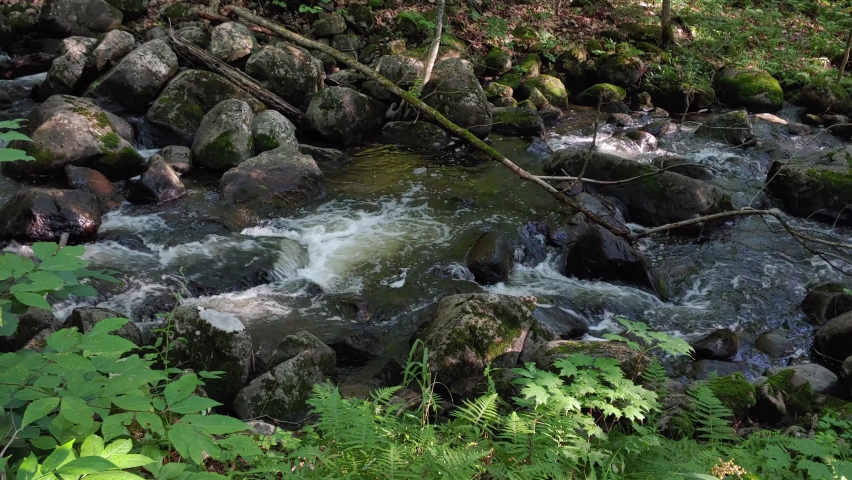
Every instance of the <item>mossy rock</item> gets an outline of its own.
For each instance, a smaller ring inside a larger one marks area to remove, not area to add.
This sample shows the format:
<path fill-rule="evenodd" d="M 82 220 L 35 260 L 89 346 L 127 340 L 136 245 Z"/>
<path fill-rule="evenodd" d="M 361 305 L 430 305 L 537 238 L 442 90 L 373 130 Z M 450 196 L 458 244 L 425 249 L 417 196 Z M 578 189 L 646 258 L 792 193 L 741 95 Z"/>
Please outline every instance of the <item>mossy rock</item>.
<path fill-rule="evenodd" d="M 834 113 L 843 114 L 852 109 L 852 97 L 846 89 L 840 85 L 832 84 L 827 85 L 809 84 L 804 87 L 801 91 L 796 102 L 797 104 L 806 108 L 809 113 L 813 113 L 820 114 L 829 112 Z"/>
<path fill-rule="evenodd" d="M 418 12 L 401 12 L 396 17 L 394 30 L 401 35 L 408 38 L 423 38 L 427 37 L 434 27 L 434 23 L 427 20 L 423 15 Z"/>
<path fill-rule="evenodd" d="M 662 108 L 672 113 L 679 114 L 689 111 L 696 111 L 709 108 L 716 103 L 716 95 L 711 87 L 704 85 L 698 85 L 669 80 L 663 80 L 657 83 L 652 83 L 646 84 L 646 88 L 653 98 L 655 106 Z"/>
<path fill-rule="evenodd" d="M 504 75 L 494 82 L 504 85 L 513 89 L 520 87 L 521 83 L 523 82 L 523 78 L 521 74 L 513 72 L 511 72 Z"/>
<path fill-rule="evenodd" d="M 604 48 L 602 43 L 598 40 L 593 38 L 586 41 L 586 47 L 587 51 L 591 53 L 603 51 Z"/>
<path fill-rule="evenodd" d="M 464 53 L 468 50 L 468 46 L 466 42 L 455 36 L 444 33 L 441 37 L 440 45 L 456 50 L 460 53 Z"/>
<path fill-rule="evenodd" d="M 568 108 L 568 103 L 569 94 L 561 80 L 553 76 L 547 75 L 540 75 L 527 81 L 522 84 L 519 98 L 529 97 L 529 93 L 534 89 L 538 90 L 546 99 L 550 104 L 560 108 Z"/>
<path fill-rule="evenodd" d="M 743 416 L 750 408 L 756 404 L 756 394 L 755 387 L 746 379 L 742 373 L 737 372 L 726 376 L 713 378 L 708 381 L 708 385 L 718 399 L 737 416 Z"/>
<path fill-rule="evenodd" d="M 621 101 L 626 98 L 626 93 L 625 89 L 615 85 L 604 83 L 600 83 L 590 87 L 582 92 L 576 97 L 575 102 L 580 105 L 591 106 L 597 106 L 599 101 L 606 103 L 610 102 Z"/>
<path fill-rule="evenodd" d="M 782 108 L 784 97 L 783 91 L 778 81 L 765 71 L 754 67 L 733 67 L 724 70 L 716 76 L 715 91 L 718 98 L 721 102 L 732 108 L 746 108 L 753 112 L 764 113 L 774 113 Z"/>
<path fill-rule="evenodd" d="M 519 25 L 512 30 L 512 34 L 515 39 L 520 43 L 529 45 L 533 44 L 539 40 L 538 30 L 534 27 L 530 25 Z"/>
<path fill-rule="evenodd" d="M 805 382 L 801 385 L 794 385 L 792 382 L 795 372 L 790 369 L 786 369 L 766 379 L 766 383 L 773 392 L 778 391 L 783 392 L 788 414 L 795 415 L 802 415 L 812 412 L 813 393 L 810 384 Z"/>
<path fill-rule="evenodd" d="M 509 52 L 499 47 L 492 47 L 484 58 L 486 68 L 486 72 L 497 75 L 501 75 L 511 70 L 512 66 L 512 57 Z"/>
<path fill-rule="evenodd" d="M 512 98 L 514 95 L 514 91 L 511 87 L 495 82 L 490 82 L 484 90 L 486 97 L 489 101 L 493 101 L 499 98 Z"/>
<path fill-rule="evenodd" d="M 649 359 L 645 357 L 640 357 L 639 353 L 631 349 L 626 343 L 611 341 L 602 342 L 596 341 L 591 342 L 572 340 L 554 340 L 540 346 L 533 356 L 533 360 L 538 368 L 548 370 L 552 368 L 554 362 L 559 359 L 569 357 L 576 354 L 583 354 L 595 358 L 611 358 L 617 360 L 623 372 L 628 375 L 640 374 L 649 363 Z"/>
<path fill-rule="evenodd" d="M 165 18 L 173 23 L 177 23 L 181 22 L 194 20 L 197 16 L 197 12 L 187 3 L 178 2 L 170 5 L 163 10 L 163 16 Z"/>
<path fill-rule="evenodd" d="M 635 42 L 659 43 L 661 37 L 661 30 L 660 26 L 654 25 L 645 25 L 637 23 L 623 23 L 619 25 L 619 29 L 626 39 Z"/>
<path fill-rule="evenodd" d="M 525 56 L 513 67 L 512 72 L 520 75 L 523 80 L 527 80 L 536 77 L 541 73 L 542 61 L 538 54 L 532 53 Z"/>

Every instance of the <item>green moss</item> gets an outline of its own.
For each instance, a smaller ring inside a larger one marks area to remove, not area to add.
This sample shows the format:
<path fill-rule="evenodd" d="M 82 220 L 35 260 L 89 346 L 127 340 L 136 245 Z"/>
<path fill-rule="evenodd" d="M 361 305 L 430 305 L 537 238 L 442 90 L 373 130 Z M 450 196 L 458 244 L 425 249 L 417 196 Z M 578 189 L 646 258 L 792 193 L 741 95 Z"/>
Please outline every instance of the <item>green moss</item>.
<path fill-rule="evenodd" d="M 582 92 L 578 95 L 576 100 L 579 104 L 589 106 L 597 106 L 599 99 L 605 102 L 622 101 L 626 96 L 626 91 L 622 88 L 611 84 L 601 83 L 592 86 Z"/>
<path fill-rule="evenodd" d="M 755 387 L 739 372 L 722 377 L 713 378 L 708 383 L 709 388 L 711 389 L 716 397 L 738 416 L 744 415 L 756 402 Z"/>
<path fill-rule="evenodd" d="M 717 93 L 722 101 L 734 105 L 741 105 L 751 108 L 757 108 L 765 102 L 758 103 L 752 99 L 759 95 L 765 94 L 773 106 L 781 107 L 784 98 L 783 91 L 778 81 L 765 71 L 754 69 L 737 69 L 733 74 L 724 75 L 717 79 Z"/>
<path fill-rule="evenodd" d="M 496 83 L 510 87 L 514 89 L 519 87 L 523 79 L 521 74 L 515 72 L 511 72 L 504 75 L 498 80 L 496 80 Z"/>
<path fill-rule="evenodd" d="M 847 196 L 852 196 L 852 171 L 844 171 L 836 169 L 821 169 L 811 168 L 806 171 L 807 176 L 814 179 L 819 183 L 821 188 L 831 190 L 838 195 Z"/>
<path fill-rule="evenodd" d="M 226 132 L 218 137 L 213 141 L 204 146 L 200 153 L 201 157 L 211 160 L 209 163 L 216 165 L 227 166 L 231 166 L 239 164 L 241 158 L 239 153 L 235 146 L 230 133 Z"/>
<path fill-rule="evenodd" d="M 531 79 L 524 83 L 524 87 L 537 89 L 547 100 L 551 104 L 560 108 L 567 108 L 568 104 L 568 97 L 569 93 L 566 89 L 562 81 L 555 77 L 548 75 L 540 75 Z"/>
<path fill-rule="evenodd" d="M 496 82 L 490 82 L 484 90 L 485 95 L 488 100 L 491 101 L 501 97 L 511 98 L 514 93 L 513 88 L 507 86 Z"/>
<path fill-rule="evenodd" d="M 813 399 L 813 394 L 810 384 L 806 382 L 803 385 L 796 387 L 792 385 L 792 379 L 795 373 L 792 369 L 785 369 L 772 376 L 767 379 L 766 384 L 775 391 L 782 391 L 785 395 L 785 403 L 789 414 L 800 415 L 812 412 L 811 404 Z"/>
<path fill-rule="evenodd" d="M 120 137 L 116 134 L 111 131 L 99 137 L 103 147 L 104 148 L 110 150 L 114 149 L 118 147 L 121 141 Z"/>
<path fill-rule="evenodd" d="M 586 49 L 590 52 L 594 52 L 603 51 L 604 47 L 603 46 L 599 40 L 592 38 L 594 39 L 589 39 L 586 44 Z"/>
<path fill-rule="evenodd" d="M 542 61 L 538 54 L 533 53 L 525 56 L 518 62 L 512 70 L 515 73 L 520 74 L 523 79 L 528 79 L 536 77 L 540 74 L 542 63 Z"/>
<path fill-rule="evenodd" d="M 164 17 L 173 22 L 183 21 L 192 19 L 194 17 L 195 13 L 191 6 L 182 2 L 178 2 L 170 5 L 163 10 Z"/>
<path fill-rule="evenodd" d="M 277 139 L 269 135 L 263 134 L 258 134 L 253 137 L 255 149 L 255 153 L 260 153 L 278 148 L 280 144 Z"/>
<path fill-rule="evenodd" d="M 443 34 L 441 37 L 440 45 L 449 47 L 453 49 L 463 53 L 467 51 L 468 47 L 466 43 L 462 40 L 452 35 L 448 34 Z"/>

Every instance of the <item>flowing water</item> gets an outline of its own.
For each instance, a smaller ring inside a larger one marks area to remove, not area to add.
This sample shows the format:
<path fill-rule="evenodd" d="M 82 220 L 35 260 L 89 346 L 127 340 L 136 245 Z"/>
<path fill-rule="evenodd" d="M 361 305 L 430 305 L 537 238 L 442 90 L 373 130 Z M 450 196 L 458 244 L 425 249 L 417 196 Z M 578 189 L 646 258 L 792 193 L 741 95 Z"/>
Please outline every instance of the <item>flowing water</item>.
<path fill-rule="evenodd" d="M 592 337 L 616 329 L 619 314 L 691 339 L 717 327 L 732 327 L 748 333 L 739 357 L 754 366 L 753 375 L 769 364 L 769 359 L 751 348 L 749 338 L 772 327 L 788 328 L 795 337 L 799 355 L 806 355 L 813 333 L 797 308 L 810 284 L 839 279 L 835 270 L 785 235 L 771 232 L 769 225 L 754 217 L 731 222 L 701 241 L 657 237 L 641 240 L 640 247 L 651 259 L 671 292 L 668 303 L 633 288 L 563 277 L 558 271 L 559 254 L 546 246 L 526 225 L 562 208 L 540 188 L 518 179 L 503 167 L 458 147 L 434 156 L 384 145 L 353 150 L 351 163 L 325 172 L 329 196 L 286 218 L 273 219 L 236 233 L 225 228 L 213 178 L 192 176 L 185 179 L 189 195 L 173 203 L 154 207 L 125 204 L 105 217 L 99 240 L 87 245 L 87 257 L 94 266 L 121 271 L 124 287 L 105 286 L 98 300 L 79 299 L 57 306 L 57 315 L 66 317 L 74 306 L 88 303 L 113 308 L 146 325 L 176 303 L 200 305 L 236 315 L 245 323 L 262 358 L 283 336 L 305 328 L 330 342 L 356 330 L 367 330 L 382 339 L 389 353 L 404 353 L 409 339 L 438 297 L 449 293 L 481 291 L 464 265 L 465 254 L 474 239 L 485 229 L 499 230 L 519 239 L 515 267 L 507 283 L 486 288 L 490 292 L 537 296 L 541 308 L 561 308 L 589 321 Z M 678 141 L 663 143 L 653 154 L 627 154 L 642 162 L 665 152 L 681 154 L 714 170 L 716 183 L 731 192 L 736 206 L 761 205 L 767 201 L 760 191 L 773 154 L 771 148 L 738 150 L 717 142 L 693 137 L 688 120 Z M 581 108 L 567 111 L 561 124 L 549 132 L 546 141 L 525 142 L 515 139 L 493 138 L 494 147 L 529 171 L 540 172 L 549 150 L 592 143 L 595 113 Z M 824 133 L 792 138 L 774 125 L 760 121 L 759 133 L 765 144 L 806 152 L 833 147 L 839 143 Z M 0 202 L 22 187 L 0 176 Z M 607 151 L 612 128 L 602 127 L 596 140 Z M 798 224 L 827 231 L 827 225 L 797 220 Z M 793 120 L 798 112 L 786 109 L 780 116 Z"/>

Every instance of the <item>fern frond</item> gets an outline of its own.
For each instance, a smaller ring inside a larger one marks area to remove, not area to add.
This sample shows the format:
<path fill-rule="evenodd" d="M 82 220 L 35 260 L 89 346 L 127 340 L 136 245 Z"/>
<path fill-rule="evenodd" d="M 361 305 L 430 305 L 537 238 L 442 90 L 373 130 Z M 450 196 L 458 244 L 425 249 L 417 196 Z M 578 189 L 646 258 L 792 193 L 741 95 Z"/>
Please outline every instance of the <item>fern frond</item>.
<path fill-rule="evenodd" d="M 713 443 L 735 440 L 731 426 L 731 421 L 734 414 L 716 397 L 708 385 L 700 385 L 688 392 L 690 399 L 690 405 L 689 416 L 694 425 L 700 439 Z"/>
<path fill-rule="evenodd" d="M 452 412 L 452 416 L 457 419 L 463 420 L 478 427 L 482 430 L 491 431 L 494 425 L 498 423 L 499 417 L 496 406 L 498 395 L 495 393 L 479 397 L 473 401 L 465 400 L 464 405 L 459 407 Z"/>

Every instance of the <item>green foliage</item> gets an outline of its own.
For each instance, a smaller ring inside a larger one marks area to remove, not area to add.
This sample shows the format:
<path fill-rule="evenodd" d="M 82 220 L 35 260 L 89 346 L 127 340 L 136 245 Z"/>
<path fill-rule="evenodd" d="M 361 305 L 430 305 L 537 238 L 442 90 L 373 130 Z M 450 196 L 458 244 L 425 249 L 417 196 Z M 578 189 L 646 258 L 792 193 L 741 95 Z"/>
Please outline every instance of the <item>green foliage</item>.
<path fill-rule="evenodd" d="M 21 128 L 23 120 L 19 120 L 0 121 L 0 145 L 4 145 L 12 141 L 21 141 L 30 142 L 33 140 L 23 134 L 16 131 Z M 0 147 L 0 163 L 5 162 L 25 160 L 23 161 L 31 161 L 35 159 L 22 150 L 13 148 Z"/>

